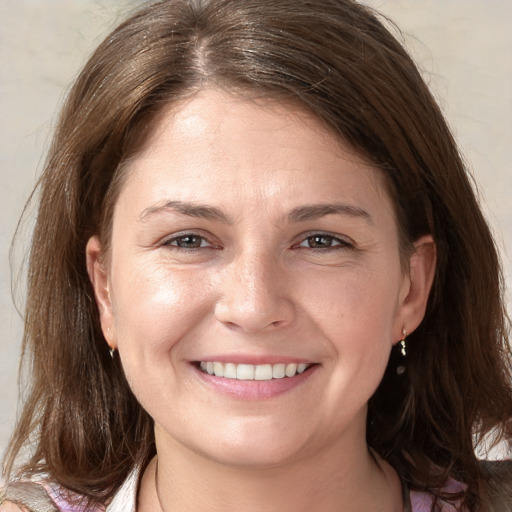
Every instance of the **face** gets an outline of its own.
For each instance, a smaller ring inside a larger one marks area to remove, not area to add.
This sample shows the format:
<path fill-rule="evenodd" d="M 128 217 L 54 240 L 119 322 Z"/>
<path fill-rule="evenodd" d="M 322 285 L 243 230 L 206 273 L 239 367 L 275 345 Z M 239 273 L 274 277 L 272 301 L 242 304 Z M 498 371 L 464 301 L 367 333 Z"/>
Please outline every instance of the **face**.
<path fill-rule="evenodd" d="M 269 102 L 246 101 L 212 90 L 200 93 L 177 109 L 163 113 L 150 140 L 130 164 L 115 209 L 107 269 L 99 263 L 100 246 L 96 238 L 88 243 L 89 270 L 96 292 L 104 333 L 110 345 L 118 349 L 128 381 L 141 404 L 155 420 L 158 444 L 176 445 L 222 463 L 249 466 L 280 464 L 326 450 L 348 450 L 365 445 L 366 403 L 381 381 L 393 343 L 399 341 L 404 325 L 410 330 L 420 322 L 423 308 L 412 291 L 410 274 L 401 267 L 398 234 L 393 208 L 380 172 L 364 162 L 314 119 L 301 112 Z M 422 267 L 411 260 L 412 272 Z"/>

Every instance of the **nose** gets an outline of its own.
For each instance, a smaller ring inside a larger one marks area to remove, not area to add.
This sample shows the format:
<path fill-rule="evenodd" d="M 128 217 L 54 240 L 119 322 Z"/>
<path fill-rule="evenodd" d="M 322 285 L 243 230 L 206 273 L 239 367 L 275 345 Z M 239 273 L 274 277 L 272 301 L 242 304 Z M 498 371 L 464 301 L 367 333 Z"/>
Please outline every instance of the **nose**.
<path fill-rule="evenodd" d="M 281 268 L 276 261 L 271 258 L 253 253 L 240 256 L 227 265 L 220 274 L 220 297 L 215 306 L 215 316 L 218 321 L 232 328 L 238 329 L 247 333 L 252 333 L 284 327 L 292 322 L 294 314 L 294 305 L 289 295 L 290 289 L 290 283 L 285 270 Z"/>

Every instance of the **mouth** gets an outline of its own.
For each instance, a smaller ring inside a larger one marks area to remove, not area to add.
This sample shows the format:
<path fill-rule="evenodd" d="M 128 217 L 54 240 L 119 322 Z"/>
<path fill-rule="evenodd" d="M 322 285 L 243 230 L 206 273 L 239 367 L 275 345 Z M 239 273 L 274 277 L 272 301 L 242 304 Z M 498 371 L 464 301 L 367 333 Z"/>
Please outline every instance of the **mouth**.
<path fill-rule="evenodd" d="M 294 377 L 305 372 L 315 364 L 311 363 L 292 363 L 260 364 L 256 365 L 250 364 L 241 364 L 205 361 L 197 363 L 200 370 L 206 374 L 227 379 L 231 379 L 245 381 L 265 381 L 277 379 L 282 379 Z"/>
<path fill-rule="evenodd" d="M 276 358 L 272 360 L 257 360 L 253 362 L 258 364 L 249 364 L 250 357 L 245 361 L 240 359 L 236 362 L 231 361 L 223 355 L 223 361 L 212 357 L 211 361 L 194 361 L 192 365 L 203 382 L 211 389 L 220 394 L 239 400 L 257 401 L 267 399 L 274 398 L 301 387 L 316 373 L 321 364 L 312 362 L 283 360 Z"/>

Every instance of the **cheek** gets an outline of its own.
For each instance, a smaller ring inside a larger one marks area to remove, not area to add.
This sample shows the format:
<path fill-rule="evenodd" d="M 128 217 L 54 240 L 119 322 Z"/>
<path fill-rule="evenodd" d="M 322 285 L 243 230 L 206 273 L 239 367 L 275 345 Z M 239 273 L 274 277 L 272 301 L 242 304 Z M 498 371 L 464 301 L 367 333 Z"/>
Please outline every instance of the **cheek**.
<path fill-rule="evenodd" d="M 325 360 L 331 377 L 325 392 L 326 400 L 333 404 L 343 403 L 344 410 L 337 412 L 343 416 L 350 412 L 355 414 L 355 410 L 367 403 L 381 381 L 388 363 L 393 340 L 393 327 L 396 320 L 399 289 L 394 280 L 383 279 L 381 274 L 368 272 L 363 274 L 359 273 L 339 279 L 326 280 L 321 296 L 317 295 L 310 300 L 314 309 L 315 326 L 325 341 L 331 356 Z"/>
<path fill-rule="evenodd" d="M 113 304 L 115 327 L 119 353 L 124 371 L 130 387 L 142 406 L 153 414 L 162 404 L 172 402 L 174 394 L 180 392 L 184 383 L 180 378 L 181 364 L 185 358 L 186 342 L 193 339 L 203 323 L 207 322 L 208 314 L 211 309 L 211 297 L 209 293 L 208 277 L 198 272 L 170 271 L 163 265 L 148 264 L 128 265 L 122 264 L 117 267 L 119 279 L 112 275 Z"/>
<path fill-rule="evenodd" d="M 312 321 L 309 336 L 323 339 L 325 348 L 331 354 L 326 363 L 330 368 L 332 378 L 330 385 L 331 398 L 334 402 L 340 389 L 350 389 L 353 394 L 360 395 L 362 404 L 371 396 L 380 382 L 388 362 L 393 340 L 394 327 L 397 317 L 401 278 L 393 277 L 402 275 L 399 268 L 394 274 L 376 271 L 355 271 L 338 272 L 330 276 L 326 276 L 307 287 L 307 282 L 301 293 L 304 297 L 310 297 L 305 307 Z"/>
<path fill-rule="evenodd" d="M 117 275 L 112 276 L 112 295 L 114 316 L 119 349 L 123 359 L 149 359 L 157 358 L 166 352 L 173 350 L 178 341 L 198 325 L 211 308 L 211 296 L 208 276 L 199 272 L 176 270 L 171 271 L 162 264 L 140 262 L 139 264 L 127 263 L 125 267 L 119 265 Z"/>
<path fill-rule="evenodd" d="M 339 334 L 338 338 L 345 338 L 344 333 L 357 331 L 364 338 L 365 333 L 380 332 L 384 338 L 387 333 L 391 333 L 393 324 L 397 314 L 398 308 L 401 277 L 399 268 L 396 272 L 385 269 L 376 269 L 346 268 L 332 272 L 308 276 L 303 274 L 301 280 L 298 284 L 298 295 L 303 296 L 303 303 L 313 318 L 317 319 L 319 326 Z"/>

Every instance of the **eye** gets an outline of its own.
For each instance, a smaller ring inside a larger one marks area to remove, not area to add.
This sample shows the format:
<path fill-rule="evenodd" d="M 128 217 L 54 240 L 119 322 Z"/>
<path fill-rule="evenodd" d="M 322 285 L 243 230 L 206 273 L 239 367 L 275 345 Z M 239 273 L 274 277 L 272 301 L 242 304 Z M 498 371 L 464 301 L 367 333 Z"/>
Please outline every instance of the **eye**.
<path fill-rule="evenodd" d="M 196 234 L 191 233 L 187 233 L 182 235 L 176 236 L 168 240 L 163 243 L 164 246 L 168 246 L 175 247 L 183 249 L 196 249 L 204 247 L 211 247 L 212 245 L 203 237 Z"/>
<path fill-rule="evenodd" d="M 304 239 L 298 246 L 307 248 L 316 249 L 349 248 L 353 246 L 353 244 L 347 240 L 333 235 L 318 233 L 320 234 L 314 234 Z"/>

